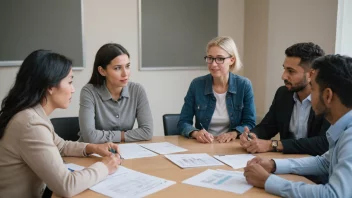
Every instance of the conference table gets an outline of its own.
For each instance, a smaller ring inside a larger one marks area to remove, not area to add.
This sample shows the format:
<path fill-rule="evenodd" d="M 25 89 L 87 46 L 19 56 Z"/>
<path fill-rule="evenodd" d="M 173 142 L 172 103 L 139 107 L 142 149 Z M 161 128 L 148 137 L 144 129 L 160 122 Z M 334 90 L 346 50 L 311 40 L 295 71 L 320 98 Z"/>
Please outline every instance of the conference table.
<path fill-rule="evenodd" d="M 148 196 L 148 198 L 175 197 L 194 197 L 209 198 L 220 197 L 224 198 L 231 197 L 277 197 L 266 192 L 262 189 L 254 187 L 243 194 L 237 194 L 229 192 L 183 184 L 182 181 L 194 176 L 208 169 L 218 169 L 244 171 L 241 169 L 233 169 L 227 165 L 196 168 L 192 168 L 182 169 L 167 159 L 162 154 L 157 156 L 144 158 L 123 160 L 122 165 L 126 167 L 140 172 L 176 182 L 176 184 Z M 168 142 L 186 149 L 189 150 L 181 153 L 206 153 L 212 155 L 246 154 L 246 153 L 241 147 L 238 139 L 227 143 L 221 143 L 215 142 L 208 144 L 199 143 L 194 139 L 190 139 L 180 136 L 155 136 L 149 141 L 144 141 L 140 143 L 163 142 Z M 65 163 L 72 163 L 87 167 L 96 162 L 101 160 L 101 158 L 92 156 L 87 158 L 69 157 L 64 157 Z M 254 155 L 269 158 L 295 158 L 304 157 L 308 155 L 290 155 L 273 152 L 256 154 Z M 76 198 L 93 198 L 107 197 L 88 189 L 73 197 Z M 281 175 L 279 176 L 294 181 L 302 181 L 308 183 L 314 183 L 304 177 L 295 175 Z M 57 197 L 54 194 L 53 197 Z"/>

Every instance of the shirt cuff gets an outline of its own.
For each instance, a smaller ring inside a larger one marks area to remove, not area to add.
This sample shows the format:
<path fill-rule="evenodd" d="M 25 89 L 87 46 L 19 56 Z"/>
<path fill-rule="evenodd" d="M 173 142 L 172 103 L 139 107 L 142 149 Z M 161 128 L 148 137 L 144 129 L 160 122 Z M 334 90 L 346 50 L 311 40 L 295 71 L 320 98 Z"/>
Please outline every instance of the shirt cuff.
<path fill-rule="evenodd" d="M 266 191 L 272 194 L 274 194 L 280 196 L 280 190 L 284 189 L 285 185 L 288 185 L 286 184 L 290 182 L 287 180 L 273 174 L 271 174 L 266 181 L 264 187 Z"/>
<path fill-rule="evenodd" d="M 272 159 L 275 161 L 276 167 L 276 171 L 273 173 L 278 174 L 284 174 L 291 173 L 291 168 L 290 163 L 288 159 Z"/>
<path fill-rule="evenodd" d="M 114 131 L 113 136 L 109 139 L 111 139 L 111 142 L 121 142 L 121 131 Z"/>

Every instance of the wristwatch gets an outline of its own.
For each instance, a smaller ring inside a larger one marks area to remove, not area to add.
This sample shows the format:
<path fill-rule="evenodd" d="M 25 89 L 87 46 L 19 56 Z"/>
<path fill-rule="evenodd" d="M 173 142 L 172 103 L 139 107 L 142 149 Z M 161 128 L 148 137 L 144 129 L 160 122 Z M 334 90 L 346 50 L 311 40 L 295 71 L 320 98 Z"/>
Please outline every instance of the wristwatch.
<path fill-rule="evenodd" d="M 273 149 L 274 152 L 277 152 L 278 142 L 277 140 L 272 140 L 271 145 Z"/>

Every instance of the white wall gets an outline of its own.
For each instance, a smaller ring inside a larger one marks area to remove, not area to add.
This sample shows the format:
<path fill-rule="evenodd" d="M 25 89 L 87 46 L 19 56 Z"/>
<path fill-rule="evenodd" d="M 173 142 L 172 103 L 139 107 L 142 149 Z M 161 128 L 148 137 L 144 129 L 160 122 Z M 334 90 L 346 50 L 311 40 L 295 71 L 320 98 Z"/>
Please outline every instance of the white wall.
<path fill-rule="evenodd" d="M 138 65 L 139 61 L 138 56 L 138 17 L 137 0 L 107 0 L 103 1 L 89 0 L 83 0 L 84 20 L 84 28 L 85 58 L 86 68 L 81 71 L 74 71 L 74 85 L 77 91 L 73 96 L 71 106 L 66 110 L 57 110 L 51 115 L 54 117 L 77 116 L 79 108 L 79 94 L 81 89 L 87 82 L 91 75 L 94 58 L 96 51 L 104 44 L 108 42 L 114 42 L 122 44 L 128 50 L 131 55 L 131 80 L 142 84 L 146 89 L 152 111 L 154 122 L 154 135 L 163 135 L 162 115 L 166 113 L 179 113 L 183 104 L 183 100 L 191 80 L 198 76 L 208 74 L 207 70 L 173 71 L 138 71 Z M 237 42 L 240 52 L 243 52 L 243 40 L 244 30 L 243 26 L 244 14 L 244 0 L 219 0 L 219 25 L 218 30 L 220 35 L 227 35 L 233 37 Z M 2 99 L 7 93 L 14 80 L 18 67 L 0 68 L 0 98 Z M 203 44 L 205 49 L 206 43 Z"/>
<path fill-rule="evenodd" d="M 336 35 L 336 43 L 335 52 L 343 55 L 347 55 L 352 57 L 352 11 L 351 13 L 352 7 L 352 0 L 338 0 L 338 9 Z"/>
<path fill-rule="evenodd" d="M 324 49 L 327 54 L 334 53 L 337 9 L 337 0 L 269 0 L 267 5 L 265 1 L 261 1 L 263 6 L 254 5 L 258 2 L 253 0 L 251 1 L 246 1 L 246 21 L 249 14 L 247 11 L 251 13 L 261 13 L 261 18 L 257 20 L 252 20 L 251 28 L 245 27 L 246 34 L 245 39 L 245 62 L 246 66 L 245 75 L 251 78 L 254 86 L 257 108 L 257 114 L 261 116 L 268 111 L 277 88 L 283 84 L 281 77 L 283 71 L 282 66 L 285 56 L 284 52 L 286 48 L 297 42 L 306 42 L 310 41 L 318 44 Z M 261 35 L 255 34 L 256 29 L 254 27 L 257 25 Z M 267 29 L 263 28 L 261 23 L 267 23 Z M 258 61 L 251 60 L 257 58 L 256 55 L 260 55 Z M 252 49 L 255 53 L 251 53 Z"/>

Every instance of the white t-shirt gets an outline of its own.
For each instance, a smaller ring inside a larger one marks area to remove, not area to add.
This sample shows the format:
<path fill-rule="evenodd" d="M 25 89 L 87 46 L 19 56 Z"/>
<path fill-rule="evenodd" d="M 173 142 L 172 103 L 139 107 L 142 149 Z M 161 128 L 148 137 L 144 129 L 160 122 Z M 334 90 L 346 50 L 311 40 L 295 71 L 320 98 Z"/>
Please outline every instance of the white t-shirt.
<path fill-rule="evenodd" d="M 222 133 L 228 132 L 229 128 L 230 121 L 229 116 L 227 109 L 226 102 L 226 96 L 227 92 L 220 94 L 217 93 L 213 90 L 215 98 L 216 98 L 216 105 L 215 110 L 212 117 L 208 130 L 208 132 L 216 136 L 220 135 Z"/>

